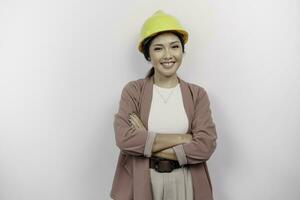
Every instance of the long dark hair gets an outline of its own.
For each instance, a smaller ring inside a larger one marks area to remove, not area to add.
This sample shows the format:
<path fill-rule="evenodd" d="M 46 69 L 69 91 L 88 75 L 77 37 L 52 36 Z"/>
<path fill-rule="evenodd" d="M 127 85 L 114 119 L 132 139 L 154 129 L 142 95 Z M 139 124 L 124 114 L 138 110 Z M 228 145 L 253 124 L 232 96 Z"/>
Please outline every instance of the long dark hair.
<path fill-rule="evenodd" d="M 183 53 L 185 52 L 183 36 L 179 33 L 175 31 L 165 31 L 157 34 L 146 39 L 142 44 L 142 48 L 143 54 L 146 60 L 150 62 L 151 61 L 150 58 L 149 48 L 154 38 L 159 35 L 166 32 L 170 32 L 175 34 L 179 39 L 181 43 Z M 147 72 L 146 77 L 147 78 L 149 78 L 154 75 L 155 71 L 154 67 L 152 65 L 152 68 Z"/>

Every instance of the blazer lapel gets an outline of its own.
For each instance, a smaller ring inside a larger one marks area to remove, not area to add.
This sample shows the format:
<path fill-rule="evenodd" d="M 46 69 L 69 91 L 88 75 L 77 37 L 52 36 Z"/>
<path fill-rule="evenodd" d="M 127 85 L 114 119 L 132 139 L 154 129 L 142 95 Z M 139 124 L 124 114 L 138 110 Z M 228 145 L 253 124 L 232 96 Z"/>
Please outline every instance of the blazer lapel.
<path fill-rule="evenodd" d="M 189 134 L 191 131 L 191 126 L 194 113 L 194 105 L 192 97 L 192 94 L 189 87 L 188 83 L 183 80 L 179 77 L 178 78 L 180 82 L 180 85 L 182 96 L 184 106 L 188 119 L 189 122 L 188 129 Z"/>

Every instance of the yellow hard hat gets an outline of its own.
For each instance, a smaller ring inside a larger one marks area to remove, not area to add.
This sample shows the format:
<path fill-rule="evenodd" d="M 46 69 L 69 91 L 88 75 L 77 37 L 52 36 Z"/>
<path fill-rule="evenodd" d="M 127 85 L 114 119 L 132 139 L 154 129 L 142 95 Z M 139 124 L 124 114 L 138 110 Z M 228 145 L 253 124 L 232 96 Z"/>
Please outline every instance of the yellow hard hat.
<path fill-rule="evenodd" d="M 143 52 L 143 43 L 146 39 L 159 33 L 159 32 L 168 31 L 175 31 L 181 34 L 183 37 L 184 45 L 188 40 L 188 33 L 183 27 L 179 21 L 179 20 L 172 16 L 168 14 L 167 14 L 161 10 L 158 10 L 150 17 L 145 21 L 142 27 L 140 34 L 140 38 L 138 44 L 138 48 L 140 52 Z"/>

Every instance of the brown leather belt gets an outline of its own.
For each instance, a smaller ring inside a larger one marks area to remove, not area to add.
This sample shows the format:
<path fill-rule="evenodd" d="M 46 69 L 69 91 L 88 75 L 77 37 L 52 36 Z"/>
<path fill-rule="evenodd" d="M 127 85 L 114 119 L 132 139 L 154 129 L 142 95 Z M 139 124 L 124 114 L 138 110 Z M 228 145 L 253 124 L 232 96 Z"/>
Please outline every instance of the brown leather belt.
<path fill-rule="evenodd" d="M 164 173 L 169 173 L 173 171 L 173 170 L 181 167 L 178 161 L 165 159 L 161 158 L 154 157 L 150 157 L 149 160 L 149 167 L 156 170 L 157 172 Z"/>

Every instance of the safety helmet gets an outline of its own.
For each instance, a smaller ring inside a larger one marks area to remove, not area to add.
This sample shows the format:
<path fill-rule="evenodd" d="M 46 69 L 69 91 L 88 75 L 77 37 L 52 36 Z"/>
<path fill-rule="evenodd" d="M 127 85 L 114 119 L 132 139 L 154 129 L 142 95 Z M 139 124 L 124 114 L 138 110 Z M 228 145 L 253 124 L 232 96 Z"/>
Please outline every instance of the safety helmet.
<path fill-rule="evenodd" d="M 168 31 L 174 31 L 180 33 L 183 37 L 183 41 L 185 45 L 188 40 L 188 33 L 181 24 L 178 19 L 168 14 L 167 14 L 161 10 L 158 10 L 150 17 L 145 21 L 142 27 L 138 44 L 138 48 L 140 52 L 143 52 L 143 42 L 150 37 L 155 35 L 161 32 Z"/>

